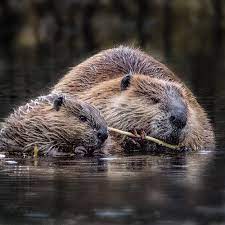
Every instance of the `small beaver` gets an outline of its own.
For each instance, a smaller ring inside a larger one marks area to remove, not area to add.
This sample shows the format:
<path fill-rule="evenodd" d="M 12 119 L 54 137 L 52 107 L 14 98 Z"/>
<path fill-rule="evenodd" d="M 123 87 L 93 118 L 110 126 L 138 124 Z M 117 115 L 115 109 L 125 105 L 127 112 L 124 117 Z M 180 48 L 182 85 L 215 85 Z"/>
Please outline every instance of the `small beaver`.
<path fill-rule="evenodd" d="M 122 46 L 117 48 L 103 51 L 87 60 L 75 67 L 58 82 L 53 89 L 53 92 L 62 92 L 77 96 L 96 106 L 101 111 L 109 126 L 126 131 L 131 131 L 140 130 L 142 134 L 146 134 L 162 140 L 171 144 L 178 144 L 186 150 L 197 150 L 214 147 L 214 134 L 210 123 L 205 112 L 189 89 L 168 68 L 140 50 Z M 152 150 L 161 148 L 143 140 L 138 140 L 134 147 L 136 148 L 138 143 L 142 149 Z M 126 139 L 121 145 L 130 148 L 130 139 Z M 119 141 L 118 136 L 115 137 Z"/>
<path fill-rule="evenodd" d="M 20 107 L 6 119 L 0 132 L 0 149 L 10 152 L 32 153 L 36 145 L 41 155 L 50 155 L 52 156 L 78 154 L 87 155 L 99 155 L 103 153 L 101 149 L 103 146 L 108 136 L 107 125 L 104 119 L 96 108 L 75 98 L 68 95 L 51 94 L 44 96 L 39 96 L 36 100 L 32 100 L 25 105 Z"/>

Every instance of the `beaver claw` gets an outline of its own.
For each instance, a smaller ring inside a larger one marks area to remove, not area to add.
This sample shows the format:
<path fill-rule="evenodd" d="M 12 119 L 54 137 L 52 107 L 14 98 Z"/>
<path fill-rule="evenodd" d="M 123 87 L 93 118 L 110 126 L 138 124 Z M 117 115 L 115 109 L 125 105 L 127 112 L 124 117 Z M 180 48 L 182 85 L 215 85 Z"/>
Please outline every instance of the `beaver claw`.
<path fill-rule="evenodd" d="M 126 137 L 126 140 L 124 144 L 122 145 L 124 149 L 128 150 L 129 152 L 133 150 L 143 149 L 143 147 L 145 144 L 145 140 L 146 132 L 145 134 L 144 130 L 140 129 L 141 130 L 137 129 L 134 129 L 129 131 L 130 132 L 134 135 L 136 136 L 134 137 Z"/>
<path fill-rule="evenodd" d="M 146 135 L 145 131 L 142 129 L 134 129 L 130 131 L 130 132 L 136 136 L 136 138 L 143 140 L 145 139 Z"/>

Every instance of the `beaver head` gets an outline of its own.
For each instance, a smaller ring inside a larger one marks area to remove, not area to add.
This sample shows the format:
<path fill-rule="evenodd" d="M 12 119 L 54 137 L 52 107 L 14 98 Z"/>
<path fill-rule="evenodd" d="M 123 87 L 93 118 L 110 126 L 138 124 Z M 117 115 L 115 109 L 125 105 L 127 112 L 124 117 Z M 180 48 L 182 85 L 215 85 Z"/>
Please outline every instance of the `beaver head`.
<path fill-rule="evenodd" d="M 95 150 L 101 148 L 108 136 L 107 125 L 104 119 L 100 114 L 99 110 L 91 105 L 84 102 L 67 97 L 59 97 L 54 100 L 53 105 L 52 114 L 47 116 L 55 117 L 54 126 L 52 126 L 52 130 L 58 130 L 60 127 L 65 139 L 71 144 L 75 147 L 78 145 L 84 147 L 87 151 L 88 154 L 93 153 Z M 59 125 L 56 128 L 55 125 L 57 124 Z"/>
<path fill-rule="evenodd" d="M 157 138 L 171 144 L 181 144 L 191 132 L 189 123 L 195 123 L 190 116 L 189 104 L 183 88 L 179 83 L 171 81 L 166 81 L 161 79 L 143 75 L 135 74 L 137 75 L 127 75 L 122 78 L 120 86 L 121 86 L 121 90 L 119 94 L 112 98 L 110 102 L 111 111 L 108 115 L 105 111 L 105 118 L 109 125 L 119 129 L 125 130 L 142 129 L 146 132 L 147 135 Z"/>
<path fill-rule="evenodd" d="M 1 133 L 1 139 L 6 143 L 8 143 L 8 149 L 20 147 L 24 150 L 32 150 L 35 145 L 37 146 L 39 150 L 45 154 L 50 154 L 57 151 L 62 152 L 68 152 L 73 153 L 78 146 L 81 151 L 85 151 L 85 154 L 91 154 L 102 147 L 108 136 L 107 126 L 105 120 L 100 114 L 98 110 L 89 104 L 68 96 L 61 96 L 54 94 L 42 96 L 34 101 L 32 101 L 24 106 L 19 107 L 6 121 Z"/>

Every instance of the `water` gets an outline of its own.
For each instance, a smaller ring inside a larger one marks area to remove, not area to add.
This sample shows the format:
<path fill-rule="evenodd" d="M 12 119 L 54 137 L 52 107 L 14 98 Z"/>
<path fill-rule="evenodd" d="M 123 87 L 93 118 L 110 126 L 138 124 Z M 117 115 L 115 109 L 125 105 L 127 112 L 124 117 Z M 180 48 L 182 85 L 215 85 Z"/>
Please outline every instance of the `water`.
<path fill-rule="evenodd" d="M 182 224 L 187 225 L 225 224 L 225 131 L 224 127 L 225 121 L 225 80 L 223 76 L 225 72 L 224 53 L 218 42 L 214 44 L 207 51 L 203 51 L 203 46 L 197 50 L 182 51 L 167 55 L 169 49 L 164 50 L 150 51 L 173 68 L 193 91 L 202 105 L 207 111 L 214 125 L 217 141 L 217 149 L 213 151 L 174 155 L 127 155 L 123 157 L 115 158 L 94 159 L 90 158 L 73 160 L 8 158 L 0 154 L 0 225 L 21 225 L 40 224 L 68 225 L 73 224 L 84 225 L 109 225 L 116 224 L 145 225 L 149 224 L 160 225 L 165 224 L 178 225 Z M 39 51 L 5 52 L 0 54 L 0 102 L 1 106 L 0 115 L 0 121 L 16 106 L 25 102 L 32 97 L 47 93 L 53 84 L 66 72 L 68 68 L 91 54 L 89 51 L 79 52 L 79 50 L 67 53 L 67 49 L 54 49 L 50 52 L 43 50 Z"/>
<path fill-rule="evenodd" d="M 24 159 L 5 159 L 1 161 L 0 178 L 1 182 L 0 191 L 1 195 L 0 200 L 1 213 L 0 218 L 0 224 L 125 224 L 206 224 L 211 221 L 218 222 L 217 224 L 225 219 L 224 202 L 224 180 L 221 172 L 215 175 L 217 167 L 221 165 L 221 155 L 217 154 L 213 156 L 211 152 L 200 152 L 195 154 L 174 156 L 156 156 L 146 155 L 99 159 L 61 160 L 48 160 L 40 159 L 35 161 Z M 18 164 L 11 163 L 13 161 Z"/>

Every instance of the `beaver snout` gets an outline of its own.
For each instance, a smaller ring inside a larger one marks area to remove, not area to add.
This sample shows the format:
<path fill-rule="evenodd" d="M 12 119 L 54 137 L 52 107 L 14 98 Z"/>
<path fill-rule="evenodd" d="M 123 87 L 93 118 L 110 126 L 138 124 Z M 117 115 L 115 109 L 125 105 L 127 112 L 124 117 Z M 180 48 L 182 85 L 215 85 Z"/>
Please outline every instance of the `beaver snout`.
<path fill-rule="evenodd" d="M 171 123 L 174 127 L 178 129 L 182 129 L 186 126 L 187 120 L 187 106 L 181 101 L 178 100 L 175 102 L 176 103 L 171 105 L 170 110 L 171 114 L 169 119 Z"/>
<path fill-rule="evenodd" d="M 99 140 L 103 143 L 108 137 L 108 132 L 106 128 L 102 128 L 98 130 L 97 136 Z"/>
<path fill-rule="evenodd" d="M 186 113 L 185 113 L 182 111 L 178 111 L 173 113 L 172 113 L 170 117 L 170 121 L 172 125 L 179 129 L 183 129 L 186 125 L 187 121 L 187 117 Z"/>

